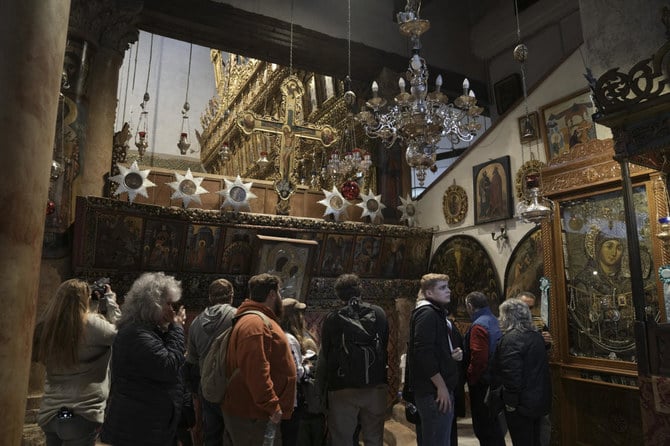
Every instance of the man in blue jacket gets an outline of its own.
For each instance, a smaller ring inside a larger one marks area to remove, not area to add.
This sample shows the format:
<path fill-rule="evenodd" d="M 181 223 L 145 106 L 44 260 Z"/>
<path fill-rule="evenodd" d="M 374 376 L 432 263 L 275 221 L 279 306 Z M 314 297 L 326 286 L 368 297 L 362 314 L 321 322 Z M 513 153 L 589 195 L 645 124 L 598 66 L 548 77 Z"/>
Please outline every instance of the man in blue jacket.
<path fill-rule="evenodd" d="M 465 337 L 464 348 L 465 346 L 464 359 L 466 363 L 466 376 L 471 404 L 473 430 L 481 446 L 505 446 L 504 437 L 498 419 L 498 414 L 492 413 L 484 401 L 488 387 L 491 382 L 491 366 L 497 343 L 501 335 L 498 319 L 491 311 L 489 306 L 488 297 L 482 293 L 474 291 L 468 294 L 465 299 L 466 308 L 472 320 L 472 324 Z"/>

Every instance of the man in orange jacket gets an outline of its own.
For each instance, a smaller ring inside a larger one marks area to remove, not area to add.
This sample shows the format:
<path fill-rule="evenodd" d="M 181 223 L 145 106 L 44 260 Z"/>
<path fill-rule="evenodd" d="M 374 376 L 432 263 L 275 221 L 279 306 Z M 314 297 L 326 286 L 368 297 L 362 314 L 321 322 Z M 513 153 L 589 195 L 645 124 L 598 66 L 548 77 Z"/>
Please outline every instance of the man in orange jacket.
<path fill-rule="evenodd" d="M 230 379 L 222 405 L 226 429 L 229 433 L 235 446 L 257 446 L 261 444 L 269 422 L 276 426 L 282 419 L 290 419 L 294 406 L 296 395 L 296 369 L 287 338 L 278 322 L 282 311 L 279 277 L 269 274 L 258 274 L 249 280 L 249 297 L 238 308 L 237 314 L 253 310 L 263 313 L 269 322 L 269 326 L 258 314 L 246 314 L 235 322 L 226 357 L 226 372 Z M 273 444 L 280 444 L 278 431 Z"/>

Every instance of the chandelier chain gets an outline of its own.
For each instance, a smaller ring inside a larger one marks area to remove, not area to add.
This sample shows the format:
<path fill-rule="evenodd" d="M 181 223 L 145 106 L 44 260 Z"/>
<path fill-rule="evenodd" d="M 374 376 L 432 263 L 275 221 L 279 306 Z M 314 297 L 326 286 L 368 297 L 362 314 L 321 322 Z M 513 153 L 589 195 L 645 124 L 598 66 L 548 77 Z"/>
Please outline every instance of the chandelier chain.
<path fill-rule="evenodd" d="M 125 122 L 125 118 L 127 106 L 128 93 L 130 73 L 131 63 L 129 62 L 128 64 L 126 77 L 125 80 L 124 98 L 123 103 L 123 107 L 121 124 L 122 126 Z M 133 49 L 135 49 L 136 51 L 135 45 L 130 45 L 130 51 L 132 55 Z"/>
<path fill-rule="evenodd" d="M 294 22 L 294 0 L 291 1 L 290 20 L 290 40 L 289 63 L 289 75 L 293 74 L 292 70 L 293 68 L 293 44 Z"/>
<path fill-rule="evenodd" d="M 192 53 L 193 45 L 192 43 L 190 44 L 189 55 L 188 69 L 187 76 L 186 90 L 185 99 L 185 103 L 188 103 L 188 98 L 190 82 L 191 65 L 192 59 Z"/>
<path fill-rule="evenodd" d="M 348 26 L 347 35 L 347 82 L 351 83 L 351 0 L 348 0 L 348 5 L 347 28 Z"/>
<path fill-rule="evenodd" d="M 152 59 L 153 47 L 153 42 L 154 36 L 155 35 L 151 34 L 150 45 L 149 58 L 147 76 L 145 90 L 145 94 L 149 93 L 148 92 L 148 89 L 151 70 Z"/>

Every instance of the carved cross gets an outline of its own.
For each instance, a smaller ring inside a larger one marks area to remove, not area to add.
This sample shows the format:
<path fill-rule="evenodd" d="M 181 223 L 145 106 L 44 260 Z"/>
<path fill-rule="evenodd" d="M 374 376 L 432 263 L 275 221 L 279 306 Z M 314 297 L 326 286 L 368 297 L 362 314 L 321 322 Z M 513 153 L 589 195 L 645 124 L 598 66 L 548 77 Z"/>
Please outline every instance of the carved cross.
<path fill-rule="evenodd" d="M 294 188 L 290 183 L 290 176 L 293 169 L 294 158 L 293 153 L 299 139 L 313 140 L 320 141 L 324 147 L 330 147 L 337 139 L 337 131 L 329 125 L 318 125 L 302 122 L 301 114 L 302 106 L 301 99 L 305 91 L 302 82 L 295 76 L 291 75 L 282 82 L 280 89 L 282 94 L 284 107 L 280 114 L 280 120 L 271 116 L 261 117 L 250 111 L 241 112 L 238 116 L 237 124 L 247 136 L 254 132 L 262 132 L 280 134 L 280 139 L 279 167 L 280 179 L 274 184 L 281 200 L 288 200 Z M 290 186 L 287 190 L 286 186 Z"/>

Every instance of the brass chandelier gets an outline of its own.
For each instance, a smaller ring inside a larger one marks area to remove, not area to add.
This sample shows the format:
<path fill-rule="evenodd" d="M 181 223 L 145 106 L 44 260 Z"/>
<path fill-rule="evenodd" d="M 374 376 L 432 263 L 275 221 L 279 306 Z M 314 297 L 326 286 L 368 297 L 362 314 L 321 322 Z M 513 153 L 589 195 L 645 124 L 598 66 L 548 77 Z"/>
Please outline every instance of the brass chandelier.
<path fill-rule="evenodd" d="M 376 81 L 372 85 L 373 97 L 368 100 L 356 118 L 362 125 L 368 137 L 381 139 L 385 146 L 390 147 L 399 139 L 406 148 L 406 162 L 415 169 L 417 179 L 422 187 L 426 175 L 426 170 L 435 165 L 437 145 L 444 136 L 453 144 L 472 141 L 481 127 L 478 118 L 484 109 L 478 106 L 474 92 L 469 89 L 469 83 L 466 78 L 463 83 L 463 94 L 450 103 L 447 96 L 440 91 L 442 83 L 441 75 L 436 78 L 434 91 L 428 92 L 427 82 L 429 74 L 425 59 L 420 56 L 420 36 L 430 28 L 430 22 L 419 17 L 421 1 L 408 0 L 404 11 L 398 14 L 399 29 L 401 34 L 410 38 L 412 43 L 412 54 L 406 74 L 407 81 L 401 77 L 398 83 L 400 91 L 395 97 L 393 106 L 387 106 L 386 100 L 379 96 L 379 90 Z M 409 93 L 405 90 L 409 82 Z"/>

